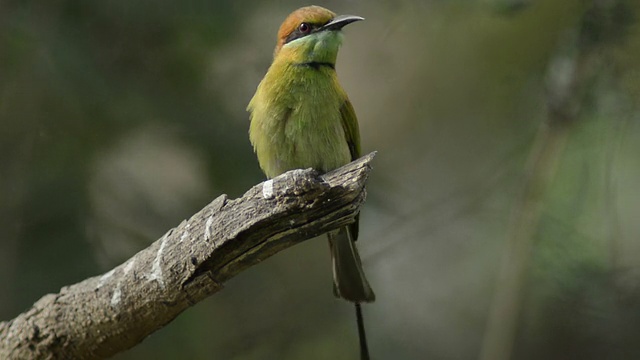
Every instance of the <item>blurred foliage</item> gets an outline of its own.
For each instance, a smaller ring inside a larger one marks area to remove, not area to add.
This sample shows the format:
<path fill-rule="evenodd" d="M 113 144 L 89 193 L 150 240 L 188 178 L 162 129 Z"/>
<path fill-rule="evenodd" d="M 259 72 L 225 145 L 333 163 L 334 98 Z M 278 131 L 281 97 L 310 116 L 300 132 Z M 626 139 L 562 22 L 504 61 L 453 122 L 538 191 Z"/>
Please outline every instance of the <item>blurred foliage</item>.
<path fill-rule="evenodd" d="M 379 150 L 369 186 L 369 199 L 363 211 L 360 247 L 378 302 L 364 308 L 372 353 L 376 359 L 466 359 L 478 357 L 512 206 L 526 174 L 522 172 L 536 132 L 548 115 L 548 78 L 550 63 L 560 53 L 569 53 L 577 38 L 592 42 L 598 58 L 596 75 L 585 83 L 576 120 L 546 200 L 536 237 L 514 355 L 518 359 L 626 359 L 639 357 L 640 260 L 640 191 L 640 122 L 640 28 L 637 21 L 640 3 L 630 0 L 517 0 L 405 1 L 319 1 L 336 12 L 363 15 L 367 20 L 347 29 L 337 71 L 359 115 L 364 151 Z M 223 192 L 235 197 L 263 178 L 248 142 L 246 105 L 269 64 L 279 24 L 300 2 L 142 1 L 52 1 L 0 1 L 0 295 L 0 320 L 14 317 L 46 293 L 111 269 Z M 332 298 L 327 244 L 321 237 L 291 249 L 233 279 L 223 291 L 191 309 L 118 359 L 156 358 L 161 359 L 354 359 L 358 350 L 352 306 Z"/>

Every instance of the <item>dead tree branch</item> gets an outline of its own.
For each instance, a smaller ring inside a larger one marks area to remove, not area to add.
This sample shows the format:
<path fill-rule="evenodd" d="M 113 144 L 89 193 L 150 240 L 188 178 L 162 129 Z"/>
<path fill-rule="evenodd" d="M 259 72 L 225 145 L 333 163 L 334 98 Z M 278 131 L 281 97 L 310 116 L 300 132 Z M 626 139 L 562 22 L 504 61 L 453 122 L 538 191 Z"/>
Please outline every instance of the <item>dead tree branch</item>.
<path fill-rule="evenodd" d="M 58 294 L 46 294 L 29 309 L 12 320 L 0 323 L 0 359 L 88 359 L 105 358 L 132 347 L 171 321 L 187 308 L 222 289 L 224 283 L 239 273 L 282 250 L 308 239 L 352 222 L 365 198 L 365 184 L 374 152 L 332 172 L 322 175 L 310 169 L 290 171 L 276 178 L 254 186 L 240 198 L 231 200 L 222 195 L 148 247 L 107 273 L 62 288 Z"/>

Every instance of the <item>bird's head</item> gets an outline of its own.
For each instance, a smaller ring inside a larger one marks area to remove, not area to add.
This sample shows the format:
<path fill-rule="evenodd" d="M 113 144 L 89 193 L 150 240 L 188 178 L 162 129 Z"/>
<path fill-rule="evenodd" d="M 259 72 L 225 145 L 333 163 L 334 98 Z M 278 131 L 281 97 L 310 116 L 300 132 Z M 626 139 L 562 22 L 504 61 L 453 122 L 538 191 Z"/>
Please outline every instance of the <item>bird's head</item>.
<path fill-rule="evenodd" d="M 322 63 L 335 64 L 339 47 L 342 41 L 341 29 L 348 24 L 356 21 L 365 20 L 361 17 L 350 15 L 338 15 L 327 9 L 317 6 L 308 6 L 299 9 L 290 14 L 280 27 L 278 34 L 278 41 L 274 53 L 274 59 L 283 58 L 292 63 Z"/>

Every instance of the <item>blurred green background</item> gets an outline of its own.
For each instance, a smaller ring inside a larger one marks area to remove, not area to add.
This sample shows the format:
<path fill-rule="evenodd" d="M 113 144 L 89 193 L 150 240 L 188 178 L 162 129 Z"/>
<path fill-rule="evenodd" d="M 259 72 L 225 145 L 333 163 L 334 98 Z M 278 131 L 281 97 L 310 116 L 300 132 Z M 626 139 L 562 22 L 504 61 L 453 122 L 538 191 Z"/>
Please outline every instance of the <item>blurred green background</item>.
<path fill-rule="evenodd" d="M 640 359 L 640 60 L 640 2 L 629 0 L 506 0 L 358 1 L 316 1 L 338 13 L 363 15 L 366 21 L 348 27 L 336 70 L 358 113 L 364 152 L 378 150 L 361 219 L 360 251 L 378 302 L 364 307 L 371 351 L 375 359 L 476 359 L 482 351 L 494 292 L 504 285 L 497 280 L 523 190 L 536 175 L 527 170 L 541 125 L 565 117 L 566 143 L 552 154 L 558 165 L 536 195 L 541 206 L 522 266 L 527 270 L 520 289 L 512 353 L 513 359 Z M 290 11 L 307 4 L 293 1 L 81 1 L 0 1 L 0 321 L 13 318 L 45 294 L 111 269 L 225 192 L 234 198 L 264 179 L 249 143 L 246 105 L 270 63 L 278 26 Z M 352 307 L 333 298 L 327 242 L 320 237 L 283 252 L 229 282 L 221 292 L 190 309 L 135 348 L 117 355 L 115 359 L 357 359 L 357 338 Z"/>

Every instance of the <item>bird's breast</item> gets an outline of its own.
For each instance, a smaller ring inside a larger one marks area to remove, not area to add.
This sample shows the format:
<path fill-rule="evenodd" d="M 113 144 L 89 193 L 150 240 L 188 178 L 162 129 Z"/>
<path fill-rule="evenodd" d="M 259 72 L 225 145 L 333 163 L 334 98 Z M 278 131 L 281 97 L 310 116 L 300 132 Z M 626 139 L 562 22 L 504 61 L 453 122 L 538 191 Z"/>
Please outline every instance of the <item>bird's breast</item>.
<path fill-rule="evenodd" d="M 346 100 L 346 96 L 338 83 L 333 70 L 302 65 L 291 65 L 287 72 L 279 74 L 279 78 L 271 78 L 271 68 L 261 83 L 249 106 L 251 114 L 250 138 L 258 157 L 261 166 L 267 176 L 273 177 L 292 169 L 309 167 L 325 172 L 348 163 L 351 157 L 342 122 L 340 109 Z"/>

